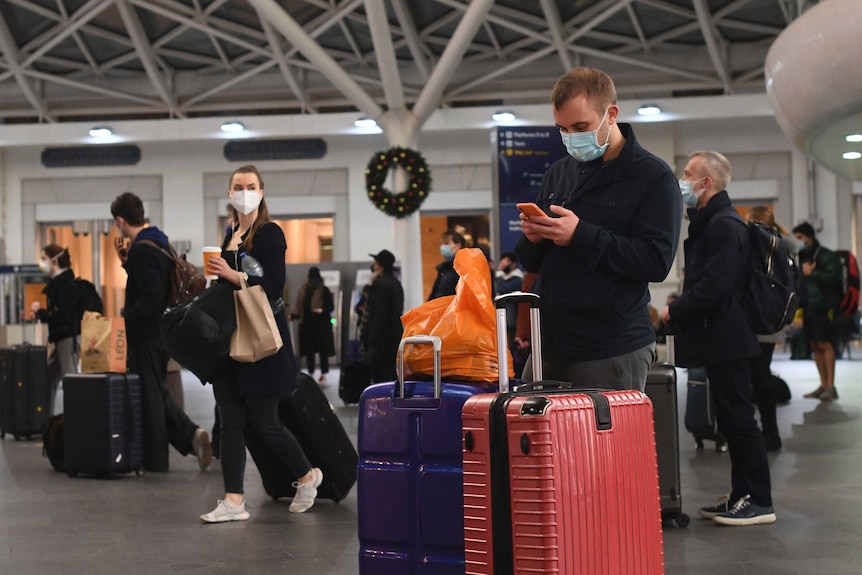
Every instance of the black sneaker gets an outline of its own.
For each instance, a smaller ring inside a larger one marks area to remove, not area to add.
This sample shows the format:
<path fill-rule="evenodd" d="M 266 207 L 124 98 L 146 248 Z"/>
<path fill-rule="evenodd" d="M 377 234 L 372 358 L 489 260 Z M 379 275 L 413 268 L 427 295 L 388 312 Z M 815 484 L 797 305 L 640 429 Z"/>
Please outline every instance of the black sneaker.
<path fill-rule="evenodd" d="M 750 496 L 747 496 L 735 503 L 729 512 L 720 513 L 713 517 L 713 521 L 722 525 L 735 526 L 743 526 L 776 523 L 776 516 L 772 506 L 760 506 L 751 502 Z"/>
<path fill-rule="evenodd" d="M 701 517 L 705 519 L 712 519 L 719 514 L 727 512 L 732 508 L 732 503 L 730 500 L 730 495 L 726 494 L 718 498 L 717 502 L 714 506 L 701 508 L 698 512 Z"/>

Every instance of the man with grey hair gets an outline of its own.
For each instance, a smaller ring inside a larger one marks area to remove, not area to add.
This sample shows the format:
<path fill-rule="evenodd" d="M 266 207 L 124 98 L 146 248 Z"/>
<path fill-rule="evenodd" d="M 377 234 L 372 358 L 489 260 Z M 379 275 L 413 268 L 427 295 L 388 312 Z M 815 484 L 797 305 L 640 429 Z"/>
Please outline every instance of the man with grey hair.
<path fill-rule="evenodd" d="M 676 335 L 676 363 L 683 367 L 705 367 L 715 402 L 718 427 L 727 439 L 731 462 L 731 494 L 720 499 L 715 506 L 702 508 L 698 514 L 719 524 L 737 526 L 772 523 L 776 520 L 771 497 L 771 478 L 764 441 L 755 419 L 751 396 L 750 358 L 760 354 L 759 344 L 738 296 L 742 292 L 750 274 L 751 242 L 746 224 L 732 205 L 726 187 L 731 178 L 731 166 L 726 157 L 714 151 L 696 152 L 689 157 L 680 186 L 690 221 L 689 236 L 684 242 L 685 272 L 683 291 L 677 299 L 662 309 L 661 318 Z"/>

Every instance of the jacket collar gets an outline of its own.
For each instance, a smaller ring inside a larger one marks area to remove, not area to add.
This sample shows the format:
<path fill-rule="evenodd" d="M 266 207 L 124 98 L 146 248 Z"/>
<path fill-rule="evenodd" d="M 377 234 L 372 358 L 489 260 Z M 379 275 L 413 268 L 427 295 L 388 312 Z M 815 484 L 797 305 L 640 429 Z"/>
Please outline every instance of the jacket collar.
<path fill-rule="evenodd" d="M 728 208 L 733 208 L 727 190 L 722 190 L 708 201 L 707 205 L 700 209 L 692 208 L 688 208 L 688 215 L 691 222 L 691 231 L 694 232 L 702 228 L 719 212 Z"/>
<path fill-rule="evenodd" d="M 602 168 L 596 176 L 596 180 L 604 180 L 609 179 L 616 181 L 632 178 L 631 173 L 635 155 L 643 151 L 636 138 L 631 125 L 626 123 L 618 123 L 619 128 L 626 141 L 618 157 L 608 162 L 604 162 L 603 158 L 599 158 L 590 162 L 578 162 L 573 160 L 577 170 L 586 169 L 595 170 Z"/>

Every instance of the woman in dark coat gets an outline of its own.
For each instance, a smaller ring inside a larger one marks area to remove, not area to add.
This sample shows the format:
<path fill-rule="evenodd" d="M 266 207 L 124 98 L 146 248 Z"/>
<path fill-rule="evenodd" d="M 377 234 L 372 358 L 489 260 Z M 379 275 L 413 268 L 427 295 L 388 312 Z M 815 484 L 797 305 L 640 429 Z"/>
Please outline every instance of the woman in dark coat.
<path fill-rule="evenodd" d="M 302 513 L 312 506 L 323 478 L 322 470 L 312 467 L 296 438 L 281 422 L 278 416 L 279 396 L 296 386 L 297 371 L 285 314 L 282 310 L 275 317 L 284 345 L 276 354 L 252 363 L 231 362 L 230 367 L 211 380 L 221 419 L 221 463 L 226 494 L 213 511 L 200 517 L 203 522 L 212 523 L 247 520 L 249 515 L 245 508 L 243 485 L 246 456 L 244 429 L 248 422 L 272 450 L 287 464 L 298 479 L 294 484 L 297 490 L 289 511 Z M 226 236 L 222 249 L 222 257 L 210 260 L 209 267 L 220 279 L 239 287 L 243 258 L 249 256 L 258 261 L 263 269 L 263 276 L 246 278 L 250 285 L 261 285 L 271 303 L 281 298 L 285 281 L 285 237 L 279 226 L 270 221 L 265 201 L 263 182 L 256 168 L 249 165 L 237 169 L 230 178 L 229 200 L 239 213 L 239 225 Z"/>
<path fill-rule="evenodd" d="M 54 401 L 59 382 L 66 373 L 77 373 L 80 350 L 80 319 L 78 315 L 78 292 L 68 250 L 55 244 L 49 244 L 43 248 L 39 265 L 41 270 L 51 277 L 42 292 L 47 298 L 47 309 L 42 309 L 39 302 L 34 302 L 31 308 L 33 318 L 48 326 L 48 342 L 54 345 L 48 360 L 49 379 L 51 390 L 47 414 L 53 414 Z"/>
<path fill-rule="evenodd" d="M 308 373 L 313 376 L 315 371 L 315 354 L 320 356 L 321 374 L 318 383 L 324 383 L 329 370 L 328 357 L 335 354 L 333 331 L 331 321 L 331 314 L 334 309 L 333 296 L 331 292 L 323 283 L 319 268 L 311 267 L 308 272 L 307 281 L 300 289 L 297 296 L 295 311 L 292 317 L 299 320 L 299 350 L 300 356 L 306 359 Z"/>

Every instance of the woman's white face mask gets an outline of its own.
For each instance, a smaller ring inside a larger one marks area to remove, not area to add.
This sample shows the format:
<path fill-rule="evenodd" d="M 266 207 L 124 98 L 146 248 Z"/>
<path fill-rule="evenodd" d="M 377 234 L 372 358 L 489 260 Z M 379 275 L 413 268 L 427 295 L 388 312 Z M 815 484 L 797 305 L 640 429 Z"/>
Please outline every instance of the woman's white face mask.
<path fill-rule="evenodd" d="M 239 190 L 230 193 L 230 203 L 238 212 L 244 215 L 248 215 L 258 208 L 262 199 L 262 195 L 258 191 L 252 190 Z"/>

